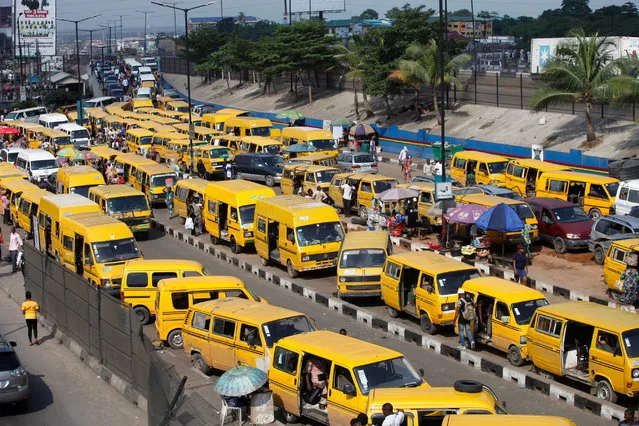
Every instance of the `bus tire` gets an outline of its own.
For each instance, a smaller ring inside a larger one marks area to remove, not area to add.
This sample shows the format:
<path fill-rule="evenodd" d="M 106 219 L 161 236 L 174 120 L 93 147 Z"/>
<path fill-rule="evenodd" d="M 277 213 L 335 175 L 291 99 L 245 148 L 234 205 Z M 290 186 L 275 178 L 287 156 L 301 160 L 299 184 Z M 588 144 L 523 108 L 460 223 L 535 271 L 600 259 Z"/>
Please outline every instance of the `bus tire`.
<path fill-rule="evenodd" d="M 230 246 L 231 250 L 234 254 L 238 254 L 241 250 L 240 246 L 237 243 L 235 238 L 231 236 L 230 241 Z"/>
<path fill-rule="evenodd" d="M 387 307 L 387 309 L 388 313 L 391 318 L 395 318 L 399 317 L 399 311 L 391 307 Z"/>
<path fill-rule="evenodd" d="M 191 365 L 206 375 L 210 375 L 212 372 L 212 368 L 207 365 L 204 359 L 201 354 L 196 352 L 196 353 L 191 354 L 190 361 L 191 361 Z"/>
<path fill-rule="evenodd" d="M 219 244 L 220 241 L 218 237 L 216 237 L 211 234 L 210 235 L 210 239 L 212 244 L 215 245 Z"/>
<path fill-rule="evenodd" d="M 522 366 L 525 362 L 521 355 L 521 352 L 519 348 L 515 346 L 511 346 L 508 351 L 507 356 L 508 359 L 511 364 L 518 367 Z"/>
<path fill-rule="evenodd" d="M 265 266 L 269 266 L 270 262 L 269 260 L 265 258 L 260 256 L 260 261 L 262 266 L 267 267 Z"/>
<path fill-rule="evenodd" d="M 602 216 L 600 210 L 595 208 L 596 209 L 591 209 L 588 213 L 591 219 L 596 221 L 598 219 Z"/>
<path fill-rule="evenodd" d="M 284 412 L 284 419 L 286 423 L 297 423 L 299 419 L 298 416 L 296 416 L 288 412 Z"/>
<path fill-rule="evenodd" d="M 184 345 L 182 333 L 182 329 L 175 329 L 170 332 L 167 337 L 167 342 L 171 348 L 176 349 L 182 349 Z"/>
<path fill-rule="evenodd" d="M 468 393 L 479 393 L 483 391 L 483 385 L 479 382 L 471 380 L 458 380 L 454 382 L 454 389 L 459 392 Z"/>
<path fill-rule="evenodd" d="M 287 266 L 287 271 L 290 278 L 297 278 L 299 275 L 299 273 L 295 268 L 290 259 L 288 259 L 286 264 Z"/>
<path fill-rule="evenodd" d="M 149 323 L 150 319 L 150 313 L 148 309 L 142 306 L 138 306 L 133 309 L 133 311 L 140 324 L 145 325 Z"/>
<path fill-rule="evenodd" d="M 610 383 L 605 379 L 599 379 L 596 383 L 596 390 L 595 394 L 597 398 L 610 402 L 614 404 L 617 400 L 617 394 L 613 389 Z"/>
<path fill-rule="evenodd" d="M 431 335 L 433 335 L 437 333 L 437 325 L 433 324 L 428 315 L 429 314 L 423 313 L 420 318 L 420 324 L 422 328 L 423 331 Z"/>
<path fill-rule="evenodd" d="M 603 248 L 601 246 L 597 246 L 594 251 L 594 260 L 596 263 L 601 265 L 604 264 L 605 259 L 606 255 Z"/>

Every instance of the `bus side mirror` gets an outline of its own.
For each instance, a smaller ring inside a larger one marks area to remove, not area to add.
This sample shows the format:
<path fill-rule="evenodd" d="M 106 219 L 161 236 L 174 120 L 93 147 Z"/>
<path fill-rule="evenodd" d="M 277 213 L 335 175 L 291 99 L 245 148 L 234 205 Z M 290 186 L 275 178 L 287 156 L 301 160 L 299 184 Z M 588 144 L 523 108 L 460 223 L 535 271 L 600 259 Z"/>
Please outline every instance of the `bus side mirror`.
<path fill-rule="evenodd" d="M 418 372 L 419 372 L 420 377 L 422 377 L 423 378 L 425 373 L 423 368 L 420 368 Z"/>
<path fill-rule="evenodd" d="M 349 383 L 347 383 L 344 385 L 343 392 L 344 394 L 350 396 L 356 396 L 357 394 L 353 384 Z"/>

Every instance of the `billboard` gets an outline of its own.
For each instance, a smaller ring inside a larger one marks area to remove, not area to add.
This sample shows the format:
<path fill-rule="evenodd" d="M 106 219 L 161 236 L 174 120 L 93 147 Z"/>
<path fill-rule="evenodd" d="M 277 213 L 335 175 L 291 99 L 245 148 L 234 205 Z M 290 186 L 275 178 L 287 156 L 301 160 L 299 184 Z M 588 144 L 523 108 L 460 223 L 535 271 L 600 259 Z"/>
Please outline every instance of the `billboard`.
<path fill-rule="evenodd" d="M 556 54 L 556 49 L 561 43 L 568 42 L 573 42 L 577 39 L 571 38 L 545 38 L 541 39 L 532 39 L 531 44 L 531 49 L 530 60 L 531 68 L 530 73 L 537 74 L 542 72 L 546 63 Z M 639 38 L 631 37 L 622 37 L 613 36 L 607 37 L 607 41 L 611 43 L 607 48 L 607 52 L 611 60 L 617 59 L 639 51 L 637 42 Z"/>
<path fill-rule="evenodd" d="M 56 0 L 16 0 L 15 5 L 16 9 L 15 12 L 17 28 L 17 42 L 22 44 L 22 52 L 23 56 L 27 56 L 27 50 L 34 56 L 37 48 L 42 56 L 52 56 L 56 54 L 56 16 L 55 12 Z M 16 45 L 16 56 L 20 56 L 20 50 L 18 45 Z"/>
<path fill-rule="evenodd" d="M 312 12 L 327 11 L 345 11 L 345 0 L 290 0 L 291 13 L 308 13 L 310 9 Z"/>

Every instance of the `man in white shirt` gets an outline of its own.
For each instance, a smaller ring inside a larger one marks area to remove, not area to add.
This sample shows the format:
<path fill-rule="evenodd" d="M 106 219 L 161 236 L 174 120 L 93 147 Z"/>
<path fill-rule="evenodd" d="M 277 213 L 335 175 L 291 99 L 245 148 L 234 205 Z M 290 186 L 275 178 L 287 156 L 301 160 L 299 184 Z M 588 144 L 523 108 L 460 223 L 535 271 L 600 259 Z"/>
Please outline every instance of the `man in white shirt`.
<path fill-rule="evenodd" d="M 385 403 L 382 407 L 382 411 L 385 417 L 384 422 L 383 420 L 382 426 L 400 426 L 404 420 L 405 416 L 403 410 L 399 409 L 393 415 L 393 406 L 389 403 Z"/>
<path fill-rule="evenodd" d="M 402 170 L 404 169 L 404 165 L 407 159 L 408 155 L 408 149 L 405 145 L 402 150 L 400 152 L 398 158 L 400 166 Z"/>
<path fill-rule="evenodd" d="M 22 239 L 16 231 L 16 227 L 12 227 L 10 236 L 9 249 L 12 266 L 12 271 L 13 273 L 17 272 L 17 262 L 18 252 L 21 248 L 23 244 Z"/>
<path fill-rule="evenodd" d="M 351 211 L 352 196 L 353 192 L 353 187 L 345 180 L 343 184 L 339 187 L 343 190 L 343 207 L 344 213 L 346 217 L 350 217 Z"/>

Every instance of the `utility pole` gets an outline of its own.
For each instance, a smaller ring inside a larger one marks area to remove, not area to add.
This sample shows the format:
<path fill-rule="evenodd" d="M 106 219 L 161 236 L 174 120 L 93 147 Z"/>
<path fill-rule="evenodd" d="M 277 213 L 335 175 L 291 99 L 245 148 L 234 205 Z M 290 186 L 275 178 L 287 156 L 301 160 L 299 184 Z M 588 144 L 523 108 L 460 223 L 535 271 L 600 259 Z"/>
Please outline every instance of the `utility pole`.
<path fill-rule="evenodd" d="M 93 29 L 91 30 L 81 29 L 78 31 L 89 32 L 90 36 L 90 63 L 91 63 L 93 58 L 92 54 L 93 50 L 93 32 L 100 31 L 102 30 L 98 29 Z"/>
<path fill-rule="evenodd" d="M 146 56 L 147 50 L 147 38 L 146 40 L 147 32 L 147 15 L 155 12 L 150 11 L 139 11 L 139 10 L 136 12 L 144 14 L 144 53 Z"/>
<path fill-rule="evenodd" d="M 107 28 L 109 32 L 107 44 L 107 52 L 110 53 L 112 52 L 111 39 L 111 26 L 109 25 L 98 25 L 101 27 L 106 30 Z"/>
<path fill-rule="evenodd" d="M 124 48 L 123 41 L 123 24 L 122 19 L 124 15 L 116 15 L 119 16 L 120 20 L 119 29 L 120 27 L 120 45 L 122 46 L 122 50 Z"/>
<path fill-rule="evenodd" d="M 225 19 L 224 18 L 223 0 L 220 0 L 221 15 L 221 19 Z"/>

